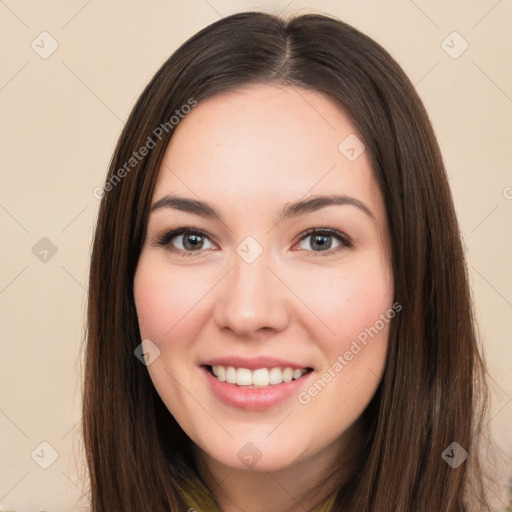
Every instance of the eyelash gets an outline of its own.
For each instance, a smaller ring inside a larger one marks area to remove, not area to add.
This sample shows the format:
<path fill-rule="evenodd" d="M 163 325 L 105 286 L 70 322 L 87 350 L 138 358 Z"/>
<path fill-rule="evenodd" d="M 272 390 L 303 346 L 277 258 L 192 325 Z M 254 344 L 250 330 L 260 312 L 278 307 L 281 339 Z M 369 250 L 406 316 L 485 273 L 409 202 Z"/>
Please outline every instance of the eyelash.
<path fill-rule="evenodd" d="M 170 243 L 173 238 L 183 234 L 190 234 L 199 236 L 207 239 L 211 241 L 207 234 L 200 230 L 188 227 L 183 227 L 167 231 L 153 241 L 154 245 L 163 247 L 172 252 L 184 257 L 196 257 L 201 255 L 205 251 L 201 250 L 193 251 L 187 251 L 173 247 Z M 343 233 L 333 228 L 311 228 L 301 234 L 298 243 L 309 236 L 314 235 L 327 235 L 337 239 L 340 243 L 340 246 L 326 251 L 306 251 L 315 257 L 323 257 L 332 255 L 345 248 L 352 248 L 353 244 L 349 237 Z"/>

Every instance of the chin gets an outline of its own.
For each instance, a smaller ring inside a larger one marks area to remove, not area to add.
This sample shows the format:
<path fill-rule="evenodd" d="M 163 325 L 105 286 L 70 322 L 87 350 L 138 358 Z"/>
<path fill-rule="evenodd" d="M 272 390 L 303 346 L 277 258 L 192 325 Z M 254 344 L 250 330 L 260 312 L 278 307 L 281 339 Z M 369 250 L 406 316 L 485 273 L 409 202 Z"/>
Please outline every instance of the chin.
<path fill-rule="evenodd" d="M 220 443 L 213 446 L 207 446 L 202 448 L 209 458 L 213 459 L 218 463 L 233 469 L 260 472 L 273 472 L 285 469 L 295 464 L 304 452 L 298 449 L 298 443 L 292 443 L 292 446 L 284 446 L 281 442 L 277 440 L 273 443 L 261 436 L 253 441 L 248 441 L 246 436 L 243 440 L 234 439 L 224 443 Z"/>

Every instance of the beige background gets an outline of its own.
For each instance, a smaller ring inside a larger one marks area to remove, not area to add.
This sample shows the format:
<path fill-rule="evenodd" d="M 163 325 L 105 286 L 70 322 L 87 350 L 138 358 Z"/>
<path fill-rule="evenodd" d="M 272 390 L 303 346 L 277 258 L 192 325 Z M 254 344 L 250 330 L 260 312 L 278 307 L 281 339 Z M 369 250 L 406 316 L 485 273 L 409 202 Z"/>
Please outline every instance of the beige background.
<path fill-rule="evenodd" d="M 208 23 L 238 11 L 253 10 L 290 13 L 316 11 L 334 14 L 377 40 L 396 58 L 414 82 L 430 114 L 444 154 L 463 231 L 481 330 L 490 370 L 497 383 L 490 415 L 491 426 L 505 454 L 512 454 L 512 345 L 509 338 L 512 327 L 512 172 L 512 29 L 512 2 L 504 0 L 452 1 L 301 1 L 265 2 L 224 0 L 162 1 L 28 1 L 0 0 L 2 64 L 0 69 L 1 151 L 0 225 L 2 236 L 2 260 L 0 268 L 0 292 L 2 356 L 0 360 L 0 510 L 82 510 L 85 485 L 80 472 L 80 356 L 91 236 L 98 204 L 91 191 L 102 183 L 116 140 L 134 102 L 151 76 L 177 46 Z M 58 249 L 43 262 L 33 252 L 44 250 L 48 241 L 38 242 L 46 236 Z M 36 463 L 51 462 L 52 450 L 41 442 L 48 442 L 59 456 L 47 470 Z M 59 48 L 45 59 L 39 55 L 50 50 L 53 37 Z M 469 47 L 455 59 L 466 40 Z"/>

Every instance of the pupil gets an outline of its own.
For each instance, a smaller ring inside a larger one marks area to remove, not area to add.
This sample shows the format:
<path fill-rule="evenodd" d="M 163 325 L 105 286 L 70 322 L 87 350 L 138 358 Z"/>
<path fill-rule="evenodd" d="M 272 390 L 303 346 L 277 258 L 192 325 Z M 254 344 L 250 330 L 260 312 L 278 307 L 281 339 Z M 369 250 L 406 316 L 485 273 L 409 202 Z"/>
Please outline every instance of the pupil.
<path fill-rule="evenodd" d="M 331 243 L 327 244 L 326 239 L 330 239 L 330 235 L 316 235 L 314 238 L 314 245 L 321 248 L 323 247 L 328 248 L 329 248 Z"/>
<path fill-rule="evenodd" d="M 201 241 L 201 237 L 198 235 L 193 234 L 186 237 L 184 239 L 184 243 L 185 249 L 189 250 L 192 249 L 196 248 L 200 245 L 202 245 Z"/>

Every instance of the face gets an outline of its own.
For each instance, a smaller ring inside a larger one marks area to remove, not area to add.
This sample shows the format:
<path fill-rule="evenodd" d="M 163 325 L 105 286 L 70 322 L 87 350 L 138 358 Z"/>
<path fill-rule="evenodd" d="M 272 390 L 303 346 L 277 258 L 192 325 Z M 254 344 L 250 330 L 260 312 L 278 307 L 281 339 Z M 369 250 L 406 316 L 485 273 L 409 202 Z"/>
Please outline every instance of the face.
<path fill-rule="evenodd" d="M 146 238 L 135 276 L 134 294 L 144 348 L 158 355 L 147 367 L 154 386 L 171 414 L 206 457 L 232 468 L 274 471 L 340 451 L 340 440 L 365 409 L 376 390 L 384 371 L 390 318 L 394 315 L 389 236 L 383 200 L 367 156 L 350 119 L 326 95 L 297 88 L 257 85 L 202 100 L 175 128 L 156 182 Z"/>

